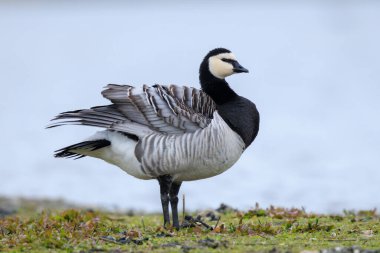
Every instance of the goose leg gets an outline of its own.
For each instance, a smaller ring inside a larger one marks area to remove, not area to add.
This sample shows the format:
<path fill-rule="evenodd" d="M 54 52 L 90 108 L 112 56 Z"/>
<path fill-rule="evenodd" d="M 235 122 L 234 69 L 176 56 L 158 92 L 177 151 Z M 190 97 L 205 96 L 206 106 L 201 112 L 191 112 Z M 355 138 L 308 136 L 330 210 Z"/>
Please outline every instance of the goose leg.
<path fill-rule="evenodd" d="M 160 188 L 160 194 L 163 212 L 164 220 L 164 227 L 166 227 L 168 225 L 170 225 L 169 206 L 169 192 L 171 187 L 172 181 L 172 179 L 170 175 L 162 175 L 164 176 L 160 176 L 157 178 L 159 182 Z"/>
<path fill-rule="evenodd" d="M 182 182 L 172 182 L 169 193 L 169 198 L 172 211 L 173 227 L 175 227 L 178 231 L 179 227 L 178 210 L 178 194 Z"/>

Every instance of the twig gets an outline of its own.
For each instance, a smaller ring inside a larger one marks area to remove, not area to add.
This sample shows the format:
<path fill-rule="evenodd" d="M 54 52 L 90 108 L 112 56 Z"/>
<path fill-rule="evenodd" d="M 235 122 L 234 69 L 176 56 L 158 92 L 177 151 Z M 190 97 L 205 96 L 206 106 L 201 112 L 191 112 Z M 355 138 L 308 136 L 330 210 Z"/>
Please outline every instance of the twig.
<path fill-rule="evenodd" d="M 182 201 L 183 205 L 182 209 L 183 213 L 182 218 L 182 223 L 184 223 L 185 217 L 185 194 L 183 194 L 183 197 L 182 195 L 183 198 L 182 199 L 183 203 Z"/>
<path fill-rule="evenodd" d="M 198 223 L 206 228 L 210 230 L 214 229 L 213 228 L 204 222 L 199 218 L 198 217 L 195 219 L 191 216 L 185 216 L 185 220 L 188 222 L 190 223 L 188 224 L 196 225 L 196 223 Z"/>
<path fill-rule="evenodd" d="M 141 221 L 144 233 L 146 231 L 145 226 L 144 220 L 142 215 L 141 220 Z"/>
<path fill-rule="evenodd" d="M 122 245 L 123 243 L 116 241 L 116 239 L 115 238 L 105 237 L 100 237 L 100 239 L 108 242 L 112 242 L 113 243 Z"/>
<path fill-rule="evenodd" d="M 221 218 L 219 215 L 216 225 L 215 224 L 214 229 L 218 227 L 217 226 Z"/>
<path fill-rule="evenodd" d="M 343 241 L 357 241 L 357 239 L 324 239 L 324 241 L 338 241 L 336 242 Z"/>

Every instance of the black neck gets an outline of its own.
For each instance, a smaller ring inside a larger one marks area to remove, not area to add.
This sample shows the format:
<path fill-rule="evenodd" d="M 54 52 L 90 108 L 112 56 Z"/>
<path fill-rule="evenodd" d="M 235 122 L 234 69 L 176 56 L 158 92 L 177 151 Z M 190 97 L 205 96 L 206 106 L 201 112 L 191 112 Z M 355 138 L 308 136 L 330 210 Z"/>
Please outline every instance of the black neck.
<path fill-rule="evenodd" d="M 238 96 L 229 86 L 225 79 L 219 79 L 212 75 L 208 69 L 208 66 L 202 63 L 200 70 L 200 82 L 202 90 L 210 96 L 214 101 L 217 105 L 221 105 L 233 99 Z"/>

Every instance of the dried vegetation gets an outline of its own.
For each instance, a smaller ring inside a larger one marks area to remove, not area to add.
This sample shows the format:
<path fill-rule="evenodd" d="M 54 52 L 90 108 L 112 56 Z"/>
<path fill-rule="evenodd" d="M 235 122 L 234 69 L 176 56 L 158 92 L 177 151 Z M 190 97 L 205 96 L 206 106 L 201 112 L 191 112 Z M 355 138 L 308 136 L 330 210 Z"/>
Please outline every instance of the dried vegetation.
<path fill-rule="evenodd" d="M 0 251 L 25 252 L 178 252 L 300 252 L 349 252 L 354 253 L 365 252 L 369 253 L 380 252 L 380 218 L 375 209 L 361 212 L 345 211 L 340 215 L 320 215 L 308 213 L 301 209 L 294 208 L 290 209 L 271 207 L 263 209 L 258 206 L 246 212 L 239 211 L 222 205 L 218 209 L 195 213 L 185 219 L 185 227 L 179 231 L 172 229 L 164 229 L 161 225 L 162 219 L 160 214 L 111 213 L 80 208 L 61 210 L 53 209 L 33 210 L 24 207 L 12 212 L 4 212 L 0 220 Z"/>

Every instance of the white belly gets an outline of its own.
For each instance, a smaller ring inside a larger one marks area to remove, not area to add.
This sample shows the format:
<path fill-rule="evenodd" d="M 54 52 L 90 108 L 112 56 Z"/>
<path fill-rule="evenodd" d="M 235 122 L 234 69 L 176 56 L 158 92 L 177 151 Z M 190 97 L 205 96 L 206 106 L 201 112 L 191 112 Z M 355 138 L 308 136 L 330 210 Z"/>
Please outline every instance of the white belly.
<path fill-rule="evenodd" d="M 107 162 L 117 166 L 130 175 L 140 179 L 152 179 L 152 177 L 147 175 L 142 172 L 140 162 L 136 158 L 134 152 L 137 142 L 117 132 L 105 131 L 100 131 L 93 136 L 88 140 L 95 139 L 106 139 L 110 141 L 111 145 L 91 152 L 85 155 L 92 156 L 103 160 Z"/>
<path fill-rule="evenodd" d="M 172 174 L 174 181 L 189 181 L 203 179 L 215 176 L 220 174 L 232 167 L 242 154 L 239 154 L 235 154 L 234 156 L 230 156 L 226 159 L 205 159 L 201 157 L 195 162 L 195 160 L 192 165 L 186 168 L 183 171 Z"/>

